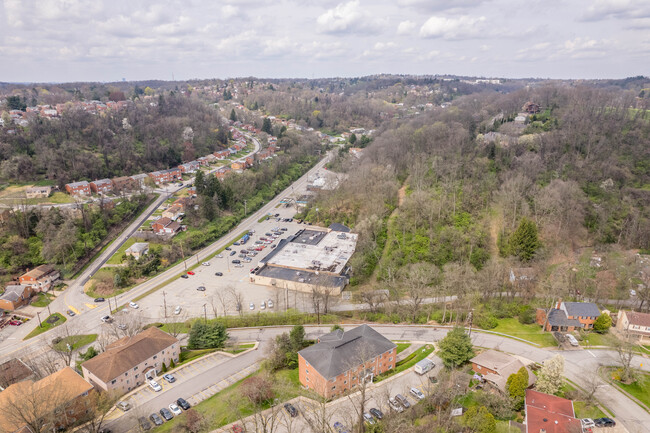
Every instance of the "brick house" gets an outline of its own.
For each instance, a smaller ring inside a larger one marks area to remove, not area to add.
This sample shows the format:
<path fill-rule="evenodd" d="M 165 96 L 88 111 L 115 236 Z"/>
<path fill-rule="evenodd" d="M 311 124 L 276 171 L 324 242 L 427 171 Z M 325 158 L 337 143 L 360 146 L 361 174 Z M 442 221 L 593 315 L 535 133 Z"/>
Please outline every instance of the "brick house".
<path fill-rule="evenodd" d="M 113 187 L 113 184 L 110 179 L 101 179 L 90 182 L 90 188 L 94 193 L 101 194 L 105 194 L 112 191 Z"/>
<path fill-rule="evenodd" d="M 86 418 L 92 401 L 89 397 L 94 391 L 92 385 L 86 381 L 70 367 L 66 367 L 38 381 L 26 380 L 8 386 L 0 395 L 0 411 L 4 414 L 0 419 L 0 431 L 11 432 L 28 433 L 32 431 L 26 419 L 33 424 L 42 419 L 46 426 L 42 431 L 53 431 L 64 430 L 68 427 Z M 16 411 L 15 408 L 22 408 L 21 412 Z M 26 403 L 30 403 L 30 407 L 26 408 Z"/>
<path fill-rule="evenodd" d="M 148 174 L 154 181 L 154 183 L 159 184 L 168 183 L 182 179 L 182 171 L 178 168 L 167 169 L 169 170 L 156 171 Z"/>
<path fill-rule="evenodd" d="M 149 243 L 143 242 L 136 242 L 124 251 L 127 256 L 131 256 L 138 260 L 149 252 Z"/>
<path fill-rule="evenodd" d="M 50 265 L 40 265 L 34 269 L 25 273 L 18 278 L 21 285 L 27 285 L 32 287 L 36 291 L 45 291 L 50 289 L 55 281 L 57 281 L 60 277 L 60 272 Z"/>
<path fill-rule="evenodd" d="M 240 172 L 246 169 L 246 163 L 243 161 L 236 161 L 231 164 L 231 168 L 232 170 Z"/>
<path fill-rule="evenodd" d="M 227 158 L 230 154 L 231 153 L 227 150 L 220 150 L 222 151 L 217 151 L 212 154 L 218 159 L 221 160 Z"/>
<path fill-rule="evenodd" d="M 19 358 L 14 358 L 0 364 L 0 391 L 2 391 L 11 385 L 22 381 L 31 379 L 35 377 L 35 373 Z"/>
<path fill-rule="evenodd" d="M 201 164 L 197 161 L 190 161 L 192 162 L 185 163 L 178 166 L 182 173 L 192 173 L 196 172 L 199 168 Z"/>
<path fill-rule="evenodd" d="M 91 195 L 91 191 L 89 183 L 86 181 L 81 181 L 77 182 L 70 183 L 65 185 L 65 188 L 68 193 L 73 196 L 87 196 Z"/>
<path fill-rule="evenodd" d="M 174 221 L 167 217 L 163 217 L 150 224 L 155 234 L 163 235 L 170 234 L 174 234 L 180 230 L 180 225 L 178 222 Z"/>
<path fill-rule="evenodd" d="M 181 197 L 174 201 L 172 205 L 180 207 L 181 211 L 182 212 L 186 211 L 188 207 L 192 204 L 192 200 L 188 197 Z M 196 194 L 196 191 L 194 187 L 190 188 L 188 188 L 188 193 L 192 194 Z M 194 190 L 194 192 L 191 191 Z"/>
<path fill-rule="evenodd" d="M 134 182 L 134 186 L 136 189 L 139 188 L 143 188 L 145 185 L 145 179 L 146 179 L 151 176 L 147 174 L 140 173 L 142 174 L 138 174 L 130 176 L 130 177 Z"/>
<path fill-rule="evenodd" d="M 123 176 L 121 177 L 114 178 L 111 180 L 113 187 L 113 191 L 129 191 L 135 189 L 136 185 L 136 181 L 132 177 L 128 176 Z"/>
<path fill-rule="evenodd" d="M 650 314 L 631 311 L 619 310 L 617 318 L 616 329 L 627 333 L 632 337 L 638 339 L 640 344 L 646 344 L 650 343 Z"/>
<path fill-rule="evenodd" d="M 228 166 L 220 168 L 216 172 L 215 170 L 215 175 L 218 179 L 222 179 L 225 178 L 226 174 L 230 173 L 232 170 L 233 169 L 229 166 Z"/>
<path fill-rule="evenodd" d="M 371 381 L 374 376 L 395 368 L 396 358 L 396 345 L 369 326 L 364 324 L 349 331 L 338 330 L 321 336 L 317 344 L 306 348 L 298 352 L 299 372 L 299 380 L 303 386 L 310 388 L 325 398 L 329 398 L 355 388 L 363 381 Z"/>
<path fill-rule="evenodd" d="M 163 363 L 168 367 L 172 359 L 178 363 L 180 350 L 179 340 L 155 327 L 151 327 L 132 337 L 125 337 L 110 344 L 103 353 L 83 363 L 81 367 L 84 375 L 92 385 L 101 390 L 115 390 L 119 392 L 127 392 L 143 384 L 148 377 L 154 377 L 161 371 Z"/>
<path fill-rule="evenodd" d="M 28 304 L 35 291 L 31 286 L 23 285 L 7 285 L 4 292 L 0 297 L 0 309 L 8 311 L 13 311 L 22 306 Z"/>
<path fill-rule="evenodd" d="M 506 387 L 506 383 L 511 374 L 516 374 L 523 366 L 528 372 L 529 380 L 528 387 L 532 386 L 535 382 L 536 377 L 531 370 L 518 359 L 510 355 L 494 350 L 486 350 L 470 360 L 474 372 L 481 375 L 486 381 L 491 383 L 504 393 L 507 391 Z"/>
<path fill-rule="evenodd" d="M 528 389 L 525 395 L 525 433 L 538 433 L 542 432 L 551 433 L 557 433 L 582 432 L 580 420 L 575 418 L 575 413 L 572 401 L 551 395 Z"/>
<path fill-rule="evenodd" d="M 162 213 L 162 217 L 165 217 L 171 219 L 172 221 L 176 221 L 183 213 L 183 208 L 180 206 L 174 204 L 168 208 Z"/>
<path fill-rule="evenodd" d="M 558 301 L 555 308 L 551 309 L 548 313 L 543 309 L 537 309 L 536 316 L 536 323 L 543 326 L 546 325 L 544 330 L 549 331 L 571 332 L 581 328 L 588 330 L 593 329 L 593 324 L 600 315 L 598 307 L 593 303 L 571 302 L 566 302 Z"/>
<path fill-rule="evenodd" d="M 246 167 L 252 167 L 254 163 L 255 160 L 253 156 L 249 156 L 245 158 L 245 161 Z"/>

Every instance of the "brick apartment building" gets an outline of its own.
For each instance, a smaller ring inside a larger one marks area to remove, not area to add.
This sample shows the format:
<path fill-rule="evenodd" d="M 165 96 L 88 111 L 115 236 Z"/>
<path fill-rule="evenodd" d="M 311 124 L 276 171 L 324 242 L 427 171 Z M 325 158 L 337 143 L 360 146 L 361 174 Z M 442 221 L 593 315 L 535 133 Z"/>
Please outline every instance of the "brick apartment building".
<path fill-rule="evenodd" d="M 49 290 L 52 286 L 60 277 L 60 272 L 50 265 L 41 265 L 27 272 L 19 277 L 20 284 L 30 286 L 36 291 L 44 291 Z"/>
<path fill-rule="evenodd" d="M 168 183 L 182 179 L 182 171 L 178 168 L 167 169 L 169 170 L 156 171 L 148 174 L 154 181 L 154 183 L 159 184 Z"/>
<path fill-rule="evenodd" d="M 114 178 L 111 180 L 113 187 L 113 191 L 129 191 L 135 189 L 136 185 L 135 181 L 132 177 L 126 176 Z"/>
<path fill-rule="evenodd" d="M 105 391 L 114 390 L 121 392 L 127 392 L 143 384 L 148 377 L 155 377 L 162 369 L 163 362 L 168 367 L 172 359 L 177 363 L 179 359 L 180 347 L 179 340 L 155 327 L 151 327 L 132 337 L 125 337 L 110 344 L 103 353 L 83 363 L 82 370 L 85 378 L 97 388 Z"/>
<path fill-rule="evenodd" d="M 113 184 L 110 179 L 101 179 L 90 182 L 90 188 L 94 193 L 101 194 L 105 194 L 111 192 L 113 188 Z"/>
<path fill-rule="evenodd" d="M 91 191 L 89 183 L 86 181 L 81 181 L 77 182 L 70 183 L 65 185 L 65 188 L 68 193 L 73 196 L 86 196 L 91 195 Z"/>
<path fill-rule="evenodd" d="M 355 388 L 363 381 L 371 381 L 374 376 L 395 368 L 396 358 L 396 345 L 369 326 L 365 324 L 346 332 L 339 330 L 323 335 L 315 345 L 305 348 L 298 353 L 299 369 L 299 379 L 302 385 L 311 389 L 327 399 Z"/>
<path fill-rule="evenodd" d="M 593 329 L 593 324 L 600 315 L 598 307 L 593 303 L 571 302 L 566 302 L 558 301 L 555 308 L 551 309 L 548 313 L 543 309 L 538 309 L 536 313 L 536 322 L 540 325 L 545 326 L 544 330 L 549 331 L 571 332 L 581 328 L 587 330 Z"/>

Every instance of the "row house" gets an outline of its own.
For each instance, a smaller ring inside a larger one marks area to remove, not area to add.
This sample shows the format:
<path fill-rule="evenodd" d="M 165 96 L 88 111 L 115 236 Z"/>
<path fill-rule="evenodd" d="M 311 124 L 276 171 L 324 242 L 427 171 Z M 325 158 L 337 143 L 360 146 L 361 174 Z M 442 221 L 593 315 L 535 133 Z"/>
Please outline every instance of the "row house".
<path fill-rule="evenodd" d="M 197 161 L 190 161 L 192 162 L 185 163 L 178 166 L 182 173 L 193 173 L 197 171 L 199 169 L 200 165 Z"/>
<path fill-rule="evenodd" d="M 225 166 L 215 171 L 215 176 L 219 179 L 221 179 L 225 178 L 226 174 L 230 173 L 232 170 L 233 169 L 229 166 Z"/>
<path fill-rule="evenodd" d="M 178 168 L 172 168 L 172 169 L 157 171 L 148 174 L 154 181 L 157 184 L 169 183 L 178 180 L 182 180 L 182 171 Z"/>
<path fill-rule="evenodd" d="M 167 217 L 162 217 L 151 224 L 152 229 L 156 235 L 172 235 L 178 232 L 181 228 L 180 224 L 176 221 L 174 221 Z"/>
<path fill-rule="evenodd" d="M 89 183 L 86 181 L 81 181 L 77 182 L 70 183 L 65 185 L 65 188 L 68 193 L 73 196 L 87 196 L 91 195 L 91 191 Z"/>
<path fill-rule="evenodd" d="M 110 344 L 104 352 L 85 362 L 81 365 L 83 374 L 94 387 L 100 390 L 125 393 L 145 383 L 148 378 L 153 378 L 163 369 L 163 365 L 168 367 L 173 359 L 175 363 L 179 361 L 180 345 L 179 340 L 155 327 L 151 327 L 132 337 L 125 337 Z"/>
<path fill-rule="evenodd" d="M 364 382 L 371 382 L 375 376 L 395 368 L 397 354 L 395 344 L 369 326 L 364 324 L 349 331 L 337 330 L 320 337 L 317 344 L 306 348 L 298 352 L 299 374 L 299 379 L 302 385 L 313 390 L 327 399 L 353 389 Z"/>
<path fill-rule="evenodd" d="M 213 154 L 217 159 L 221 160 L 227 158 L 230 154 L 229 150 L 220 150 L 222 151 L 217 151 Z"/>
<path fill-rule="evenodd" d="M 210 164 L 210 162 L 211 162 L 216 159 L 213 154 L 209 154 L 209 155 L 197 158 L 197 162 L 201 165 L 206 166 Z"/>
<path fill-rule="evenodd" d="M 113 187 L 113 191 L 129 191 L 135 189 L 136 182 L 132 177 L 126 176 L 114 178 L 111 180 Z"/>
<path fill-rule="evenodd" d="M 130 176 L 130 178 L 134 181 L 136 188 L 144 188 L 145 184 L 145 180 L 150 176 L 148 174 L 140 173 L 142 174 L 138 174 Z"/>
<path fill-rule="evenodd" d="M 91 191 L 92 191 L 98 194 L 106 194 L 112 191 L 113 187 L 113 184 L 110 179 L 102 179 L 93 181 L 89 184 Z"/>
<path fill-rule="evenodd" d="M 21 285 L 26 285 L 30 286 L 37 291 L 48 291 L 52 286 L 60 277 L 60 273 L 52 265 L 41 265 L 27 272 L 19 277 L 19 281 Z"/>

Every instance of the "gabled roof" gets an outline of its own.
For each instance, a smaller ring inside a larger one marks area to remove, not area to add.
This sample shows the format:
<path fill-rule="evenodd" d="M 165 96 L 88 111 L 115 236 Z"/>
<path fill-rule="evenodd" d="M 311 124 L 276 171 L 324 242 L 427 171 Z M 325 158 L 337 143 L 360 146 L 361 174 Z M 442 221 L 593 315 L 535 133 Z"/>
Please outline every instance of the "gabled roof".
<path fill-rule="evenodd" d="M 162 331 L 155 327 L 151 327 L 132 337 L 125 337 L 116 341 L 107 347 L 105 352 L 83 363 L 82 367 L 86 369 L 105 383 L 121 375 L 170 346 L 179 342 L 176 338 Z"/>
<path fill-rule="evenodd" d="M 575 319 L 569 319 L 564 311 L 559 309 L 551 309 L 548 315 L 548 323 L 552 326 L 566 326 L 583 327 L 582 323 Z"/>
<path fill-rule="evenodd" d="M 593 303 L 573 302 L 563 302 L 563 303 L 569 316 L 577 316 L 596 317 L 600 315 L 600 311 L 597 306 Z"/>
<path fill-rule="evenodd" d="M 631 311 L 625 311 L 626 316 L 630 325 L 636 325 L 646 327 L 650 327 L 650 314 L 646 313 L 642 313 Z"/>
<path fill-rule="evenodd" d="M 35 279 L 38 279 L 55 271 L 54 267 L 50 265 L 41 265 L 22 275 L 22 277 L 31 277 Z"/>
<path fill-rule="evenodd" d="M 96 180 L 90 183 L 92 183 L 96 185 L 96 186 L 106 184 L 112 184 L 110 179 L 99 179 L 101 180 Z"/>
<path fill-rule="evenodd" d="M 162 217 L 152 223 L 153 224 L 160 224 L 164 226 L 162 227 L 167 227 L 168 225 L 172 223 L 172 221 L 170 218 L 166 217 Z"/>
<path fill-rule="evenodd" d="M 0 386 L 8 387 L 10 385 L 19 382 L 28 378 L 35 374 L 22 360 L 15 358 L 0 364 Z"/>
<path fill-rule="evenodd" d="M 26 289 L 32 287 L 28 285 L 9 285 L 5 287 L 5 291 L 0 297 L 2 299 L 10 302 L 14 302 L 18 300 L 24 293 Z"/>
<path fill-rule="evenodd" d="M 364 361 L 371 359 L 396 347 L 395 344 L 369 326 L 365 324 L 346 332 L 338 330 L 322 336 L 319 343 L 301 350 L 299 354 L 321 375 L 327 379 L 333 378 L 351 369 L 356 368 Z"/>
<path fill-rule="evenodd" d="M 338 223 L 332 223 L 329 227 L 331 230 L 341 232 L 347 233 L 350 232 L 350 228 L 342 224 Z"/>
<path fill-rule="evenodd" d="M 504 353 L 494 350 L 486 350 L 469 361 L 486 368 L 497 372 L 497 374 L 489 373 L 484 376 L 485 379 L 495 384 L 500 390 L 505 391 L 507 380 L 511 375 L 517 373 L 523 366 L 528 372 L 528 386 L 534 385 L 536 377 L 519 359 Z"/>
<path fill-rule="evenodd" d="M 532 390 L 526 390 L 525 402 L 526 428 L 526 433 L 538 433 L 544 429 L 547 433 L 568 433 L 576 431 L 580 431 L 580 420 L 576 420 L 572 401 L 562 398 Z"/>
<path fill-rule="evenodd" d="M 69 187 L 73 188 L 81 186 L 87 186 L 89 185 L 87 181 L 78 181 L 80 182 L 75 182 L 67 184 Z"/>

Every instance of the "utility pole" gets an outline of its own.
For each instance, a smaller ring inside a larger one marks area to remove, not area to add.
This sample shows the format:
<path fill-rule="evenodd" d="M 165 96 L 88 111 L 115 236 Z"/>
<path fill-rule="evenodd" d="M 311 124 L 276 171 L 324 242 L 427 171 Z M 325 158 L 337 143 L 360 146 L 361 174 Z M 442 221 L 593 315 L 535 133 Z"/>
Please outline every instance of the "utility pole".
<path fill-rule="evenodd" d="M 248 215 L 247 214 L 247 200 L 244 200 L 245 210 L 245 214 L 244 216 Z"/>
<path fill-rule="evenodd" d="M 164 317 L 167 318 L 166 307 L 166 292 L 164 291 L 162 291 L 163 296 L 164 310 Z"/>
<path fill-rule="evenodd" d="M 42 324 L 40 318 L 40 312 L 41 311 L 37 312 L 37 316 L 39 321 L 39 328 L 42 328 Z"/>
<path fill-rule="evenodd" d="M 109 312 L 113 313 L 112 312 L 112 309 L 110 300 L 110 296 L 109 298 L 106 299 L 108 299 L 109 307 Z"/>
<path fill-rule="evenodd" d="M 49 304 L 47 305 L 48 311 L 48 315 L 50 316 L 52 315 Z"/>
<path fill-rule="evenodd" d="M 208 304 L 203 304 L 204 314 L 204 323 L 208 324 L 207 323 L 207 314 L 206 305 Z"/>
<path fill-rule="evenodd" d="M 187 271 L 187 265 L 185 261 L 184 253 L 182 244 L 182 240 L 180 243 L 180 244 L 182 256 L 184 267 L 185 265 L 185 271 Z"/>

